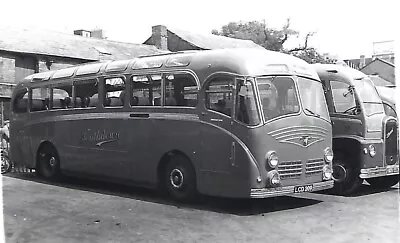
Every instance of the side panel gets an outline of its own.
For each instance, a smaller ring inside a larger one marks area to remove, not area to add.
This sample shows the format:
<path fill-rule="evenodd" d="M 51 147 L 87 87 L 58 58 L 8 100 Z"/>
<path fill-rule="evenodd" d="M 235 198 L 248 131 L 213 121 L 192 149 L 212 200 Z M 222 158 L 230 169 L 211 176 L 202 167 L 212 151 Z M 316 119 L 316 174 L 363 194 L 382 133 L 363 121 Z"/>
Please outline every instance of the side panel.
<path fill-rule="evenodd" d="M 62 169 L 84 173 L 88 173 L 100 176 L 123 179 L 132 179 L 132 168 L 135 163 L 139 162 L 132 157 L 130 150 L 143 151 L 147 143 L 147 138 L 140 136 L 144 133 L 137 133 L 133 137 L 130 127 L 136 125 L 129 117 L 129 113 L 115 112 L 117 113 L 101 113 L 95 114 L 77 115 L 71 120 L 60 121 L 57 127 L 58 132 L 65 135 L 63 140 L 58 140 L 62 147 L 60 152 L 66 161 L 62 164 Z M 64 131 L 65 127 L 70 128 Z M 64 133 L 68 131 L 68 135 Z M 137 130 L 145 132 L 144 130 Z M 68 116 L 64 117 L 68 119 Z"/>

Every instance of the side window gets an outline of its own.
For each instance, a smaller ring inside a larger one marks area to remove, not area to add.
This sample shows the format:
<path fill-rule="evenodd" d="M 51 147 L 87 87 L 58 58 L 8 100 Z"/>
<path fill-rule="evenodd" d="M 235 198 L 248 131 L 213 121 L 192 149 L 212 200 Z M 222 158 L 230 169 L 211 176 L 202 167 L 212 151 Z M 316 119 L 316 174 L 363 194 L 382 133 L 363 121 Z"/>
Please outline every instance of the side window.
<path fill-rule="evenodd" d="M 161 75 L 150 75 L 146 76 L 142 75 L 143 76 L 132 76 L 132 96 L 130 100 L 131 106 L 161 106 Z"/>
<path fill-rule="evenodd" d="M 397 117 L 397 115 L 395 111 L 391 106 L 386 103 L 383 103 L 385 112 L 386 115 L 395 117 L 396 119 Z"/>
<path fill-rule="evenodd" d="M 197 104 L 197 96 L 198 88 L 194 77 L 188 74 L 167 74 L 165 81 L 165 106 L 172 106 L 195 107 Z"/>
<path fill-rule="evenodd" d="M 51 91 L 51 100 L 50 105 L 51 103 L 51 109 L 65 109 L 72 108 L 72 85 L 70 84 L 66 84 L 64 85 L 56 85 L 58 86 L 52 88 Z"/>
<path fill-rule="evenodd" d="M 256 102 L 256 97 L 254 89 L 254 84 L 249 80 L 237 79 L 236 88 L 236 111 L 235 115 L 237 120 L 245 124 L 250 125 L 256 125 L 260 123 L 260 118 L 258 114 Z"/>
<path fill-rule="evenodd" d="M 24 113 L 28 111 L 28 93 L 26 90 L 25 92 L 21 92 L 21 93 L 17 95 L 16 99 L 14 100 L 13 107 L 13 112 L 16 113 Z"/>
<path fill-rule="evenodd" d="M 96 107 L 98 103 L 99 99 L 98 98 L 98 83 L 97 79 L 92 79 L 88 80 L 84 80 L 76 81 L 74 84 L 74 98 L 73 107 L 76 108 L 83 108 Z"/>
<path fill-rule="evenodd" d="M 331 85 L 331 89 L 334 108 L 335 112 L 342 113 L 344 113 L 350 109 L 354 107 L 356 107 L 356 101 L 354 91 L 352 90 L 350 85 L 342 82 L 335 81 L 331 81 L 330 83 Z"/>
<path fill-rule="evenodd" d="M 124 93 L 125 87 L 125 80 L 119 77 L 115 77 L 117 78 L 106 78 L 104 83 L 105 83 L 105 92 L 104 106 L 107 107 L 122 107 L 124 103 L 124 97 L 125 91 Z"/>
<path fill-rule="evenodd" d="M 40 111 L 48 110 L 50 106 L 50 89 L 48 88 L 34 88 L 30 91 L 32 92 L 31 107 L 31 112 Z"/>
<path fill-rule="evenodd" d="M 206 100 L 205 104 L 207 109 L 215 111 L 226 115 L 230 117 L 232 113 L 233 99 L 233 95 L 234 79 L 226 77 L 219 77 L 214 79 L 206 86 Z"/>

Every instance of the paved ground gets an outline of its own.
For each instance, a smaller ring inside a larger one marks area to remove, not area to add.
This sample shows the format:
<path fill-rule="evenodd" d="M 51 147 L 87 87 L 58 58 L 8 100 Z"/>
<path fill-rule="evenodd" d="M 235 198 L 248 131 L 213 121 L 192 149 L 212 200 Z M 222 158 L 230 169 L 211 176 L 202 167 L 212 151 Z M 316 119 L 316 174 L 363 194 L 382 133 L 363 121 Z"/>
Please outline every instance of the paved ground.
<path fill-rule="evenodd" d="M 71 178 L 66 182 L 55 184 L 44 182 L 29 174 L 10 174 L 3 177 L 3 191 L 5 234 L 7 242 L 181 242 L 325 242 L 354 242 L 400 242 L 399 185 L 387 191 L 373 191 L 366 184 L 359 194 L 352 197 L 343 197 L 326 194 L 309 193 L 294 197 L 283 197 L 259 200 L 232 200 L 204 197 L 195 205 L 177 204 L 151 191 L 118 185 Z"/>

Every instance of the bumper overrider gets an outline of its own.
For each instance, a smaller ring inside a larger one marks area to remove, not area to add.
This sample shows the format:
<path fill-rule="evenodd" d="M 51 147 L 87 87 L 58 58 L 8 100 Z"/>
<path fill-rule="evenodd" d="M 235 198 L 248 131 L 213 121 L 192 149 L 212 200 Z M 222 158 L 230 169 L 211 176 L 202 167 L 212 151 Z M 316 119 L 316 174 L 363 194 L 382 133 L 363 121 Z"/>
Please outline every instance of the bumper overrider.
<path fill-rule="evenodd" d="M 286 186 L 282 187 L 266 188 L 255 188 L 251 189 L 250 196 L 252 198 L 263 198 L 279 196 L 291 194 L 295 193 L 310 192 L 324 190 L 328 189 L 333 188 L 334 184 L 334 180 L 330 180 L 328 181 L 324 181 L 302 186 Z"/>
<path fill-rule="evenodd" d="M 359 177 L 363 179 L 369 178 L 386 176 L 397 175 L 399 174 L 399 165 L 397 164 L 395 165 L 389 165 L 385 167 L 378 167 L 365 169 L 361 169 L 360 171 L 360 175 Z"/>

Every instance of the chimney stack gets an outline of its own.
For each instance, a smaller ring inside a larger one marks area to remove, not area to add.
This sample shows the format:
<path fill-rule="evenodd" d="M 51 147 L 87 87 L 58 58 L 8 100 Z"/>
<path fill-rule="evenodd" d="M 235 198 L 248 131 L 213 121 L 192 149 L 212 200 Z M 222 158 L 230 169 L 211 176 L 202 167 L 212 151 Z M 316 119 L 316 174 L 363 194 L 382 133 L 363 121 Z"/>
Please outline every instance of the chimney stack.
<path fill-rule="evenodd" d="M 152 36 L 153 42 L 156 47 L 161 50 L 168 50 L 168 38 L 167 27 L 162 25 L 152 26 Z"/>
<path fill-rule="evenodd" d="M 360 55 L 360 62 L 359 67 L 360 65 L 359 69 L 363 68 L 365 65 L 365 55 Z"/>
<path fill-rule="evenodd" d="M 102 29 L 95 29 L 91 31 L 91 37 L 99 39 L 103 39 L 104 38 L 103 34 L 104 34 Z"/>
<path fill-rule="evenodd" d="M 86 30 L 80 29 L 82 30 L 74 30 L 74 35 L 77 35 L 85 37 L 91 37 L 91 32 Z"/>

